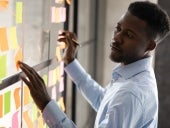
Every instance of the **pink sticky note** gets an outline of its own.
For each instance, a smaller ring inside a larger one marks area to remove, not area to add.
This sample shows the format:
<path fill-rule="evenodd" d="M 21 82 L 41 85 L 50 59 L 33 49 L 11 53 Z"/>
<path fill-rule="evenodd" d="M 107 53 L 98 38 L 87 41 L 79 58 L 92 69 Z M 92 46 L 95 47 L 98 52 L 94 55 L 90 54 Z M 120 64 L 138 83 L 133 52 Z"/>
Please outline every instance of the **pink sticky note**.
<path fill-rule="evenodd" d="M 53 70 L 49 71 L 48 76 L 49 74 L 48 79 L 49 77 L 48 82 L 48 86 L 52 86 L 53 76 L 53 71 L 51 71 Z"/>
<path fill-rule="evenodd" d="M 60 63 L 60 76 L 63 76 L 64 74 L 64 62 L 62 60 Z"/>
<path fill-rule="evenodd" d="M 65 7 L 61 7 L 59 13 L 59 22 L 65 22 L 66 20 L 66 8 Z"/>
<path fill-rule="evenodd" d="M 52 89 L 52 96 L 51 94 L 52 99 L 56 100 L 57 96 L 56 87 L 55 85 Z"/>
<path fill-rule="evenodd" d="M 17 113 L 16 111 L 12 117 L 12 128 L 19 128 L 18 121 L 18 110 Z"/>
<path fill-rule="evenodd" d="M 60 79 L 59 92 L 63 92 L 64 90 L 64 77 L 61 77 Z"/>
<path fill-rule="evenodd" d="M 51 7 L 51 22 L 54 23 L 55 23 L 55 7 Z"/>

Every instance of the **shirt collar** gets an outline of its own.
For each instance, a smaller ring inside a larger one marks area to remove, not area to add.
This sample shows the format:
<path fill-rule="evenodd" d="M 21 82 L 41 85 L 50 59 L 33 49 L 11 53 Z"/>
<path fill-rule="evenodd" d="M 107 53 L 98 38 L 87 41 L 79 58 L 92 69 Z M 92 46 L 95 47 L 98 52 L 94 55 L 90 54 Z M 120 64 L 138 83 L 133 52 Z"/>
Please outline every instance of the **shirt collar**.
<path fill-rule="evenodd" d="M 130 64 L 126 65 L 121 65 L 121 64 L 116 67 L 113 71 L 112 74 L 112 79 L 115 75 L 116 74 L 117 74 L 122 77 L 126 79 L 128 79 L 133 76 L 139 73 L 149 69 L 152 67 L 152 59 L 153 58 L 150 57 L 142 59 Z"/>

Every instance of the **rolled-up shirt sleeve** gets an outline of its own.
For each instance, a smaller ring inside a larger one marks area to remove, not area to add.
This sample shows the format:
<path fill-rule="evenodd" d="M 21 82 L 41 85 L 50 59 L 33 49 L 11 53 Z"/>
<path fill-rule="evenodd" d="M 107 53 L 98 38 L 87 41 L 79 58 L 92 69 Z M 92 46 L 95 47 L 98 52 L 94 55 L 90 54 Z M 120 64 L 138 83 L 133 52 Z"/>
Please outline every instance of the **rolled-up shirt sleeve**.
<path fill-rule="evenodd" d="M 43 117 L 46 123 L 49 127 L 50 128 L 76 128 L 75 124 L 72 122 L 73 121 L 69 119 L 64 112 L 62 112 L 54 100 L 51 100 L 46 106 L 44 109 L 42 115 L 43 113 Z"/>

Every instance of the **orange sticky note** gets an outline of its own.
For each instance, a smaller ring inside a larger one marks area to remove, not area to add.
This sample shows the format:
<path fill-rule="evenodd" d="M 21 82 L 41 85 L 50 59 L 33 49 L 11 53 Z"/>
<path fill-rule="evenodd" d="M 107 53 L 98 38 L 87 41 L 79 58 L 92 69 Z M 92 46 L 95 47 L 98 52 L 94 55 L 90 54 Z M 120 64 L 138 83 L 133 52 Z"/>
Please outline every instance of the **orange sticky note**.
<path fill-rule="evenodd" d="M 0 2 L 0 6 L 4 8 L 7 8 L 9 2 L 7 1 L 9 0 L 1 0 Z"/>
<path fill-rule="evenodd" d="M 16 69 L 18 70 L 19 68 L 18 61 L 22 61 L 23 56 L 22 55 L 22 49 L 20 48 L 19 47 L 16 53 L 15 58 Z"/>
<path fill-rule="evenodd" d="M 4 96 L 0 95 L 0 119 L 3 115 L 3 97 Z"/>
<path fill-rule="evenodd" d="M 9 48 L 7 38 L 7 32 L 6 28 L 0 28 L 0 51 L 3 51 L 1 52 L 9 50 Z"/>
<path fill-rule="evenodd" d="M 71 5 L 69 4 L 71 4 L 71 0 L 66 0 L 67 4 Z"/>
<path fill-rule="evenodd" d="M 14 97 L 16 109 L 18 109 L 21 105 L 21 100 L 20 96 L 21 98 L 20 92 L 21 88 L 19 87 L 20 88 L 16 88 L 14 91 Z"/>
<path fill-rule="evenodd" d="M 23 113 L 23 117 L 26 123 L 27 127 L 28 128 L 33 128 L 34 126 L 32 121 L 28 112 L 28 110 Z"/>

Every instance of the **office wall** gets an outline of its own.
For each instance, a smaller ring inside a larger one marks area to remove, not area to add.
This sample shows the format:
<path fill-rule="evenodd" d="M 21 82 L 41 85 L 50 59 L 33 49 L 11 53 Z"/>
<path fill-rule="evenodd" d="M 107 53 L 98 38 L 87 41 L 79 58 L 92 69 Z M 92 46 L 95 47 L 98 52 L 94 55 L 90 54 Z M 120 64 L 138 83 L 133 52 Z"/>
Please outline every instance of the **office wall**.
<path fill-rule="evenodd" d="M 169 87 L 170 83 L 169 77 L 170 75 L 170 67 L 169 65 L 170 61 L 169 56 L 170 52 L 169 47 L 170 49 L 170 36 L 169 36 L 159 44 L 156 49 L 155 54 L 155 71 L 158 85 L 159 103 L 159 110 L 158 127 L 161 128 L 169 128 L 170 126 L 170 121 L 169 123 L 170 115 L 170 108 L 169 110 L 170 104 L 170 85 Z M 168 0 L 158 0 L 158 4 L 164 8 L 167 12 L 170 17 L 170 1 Z"/>

